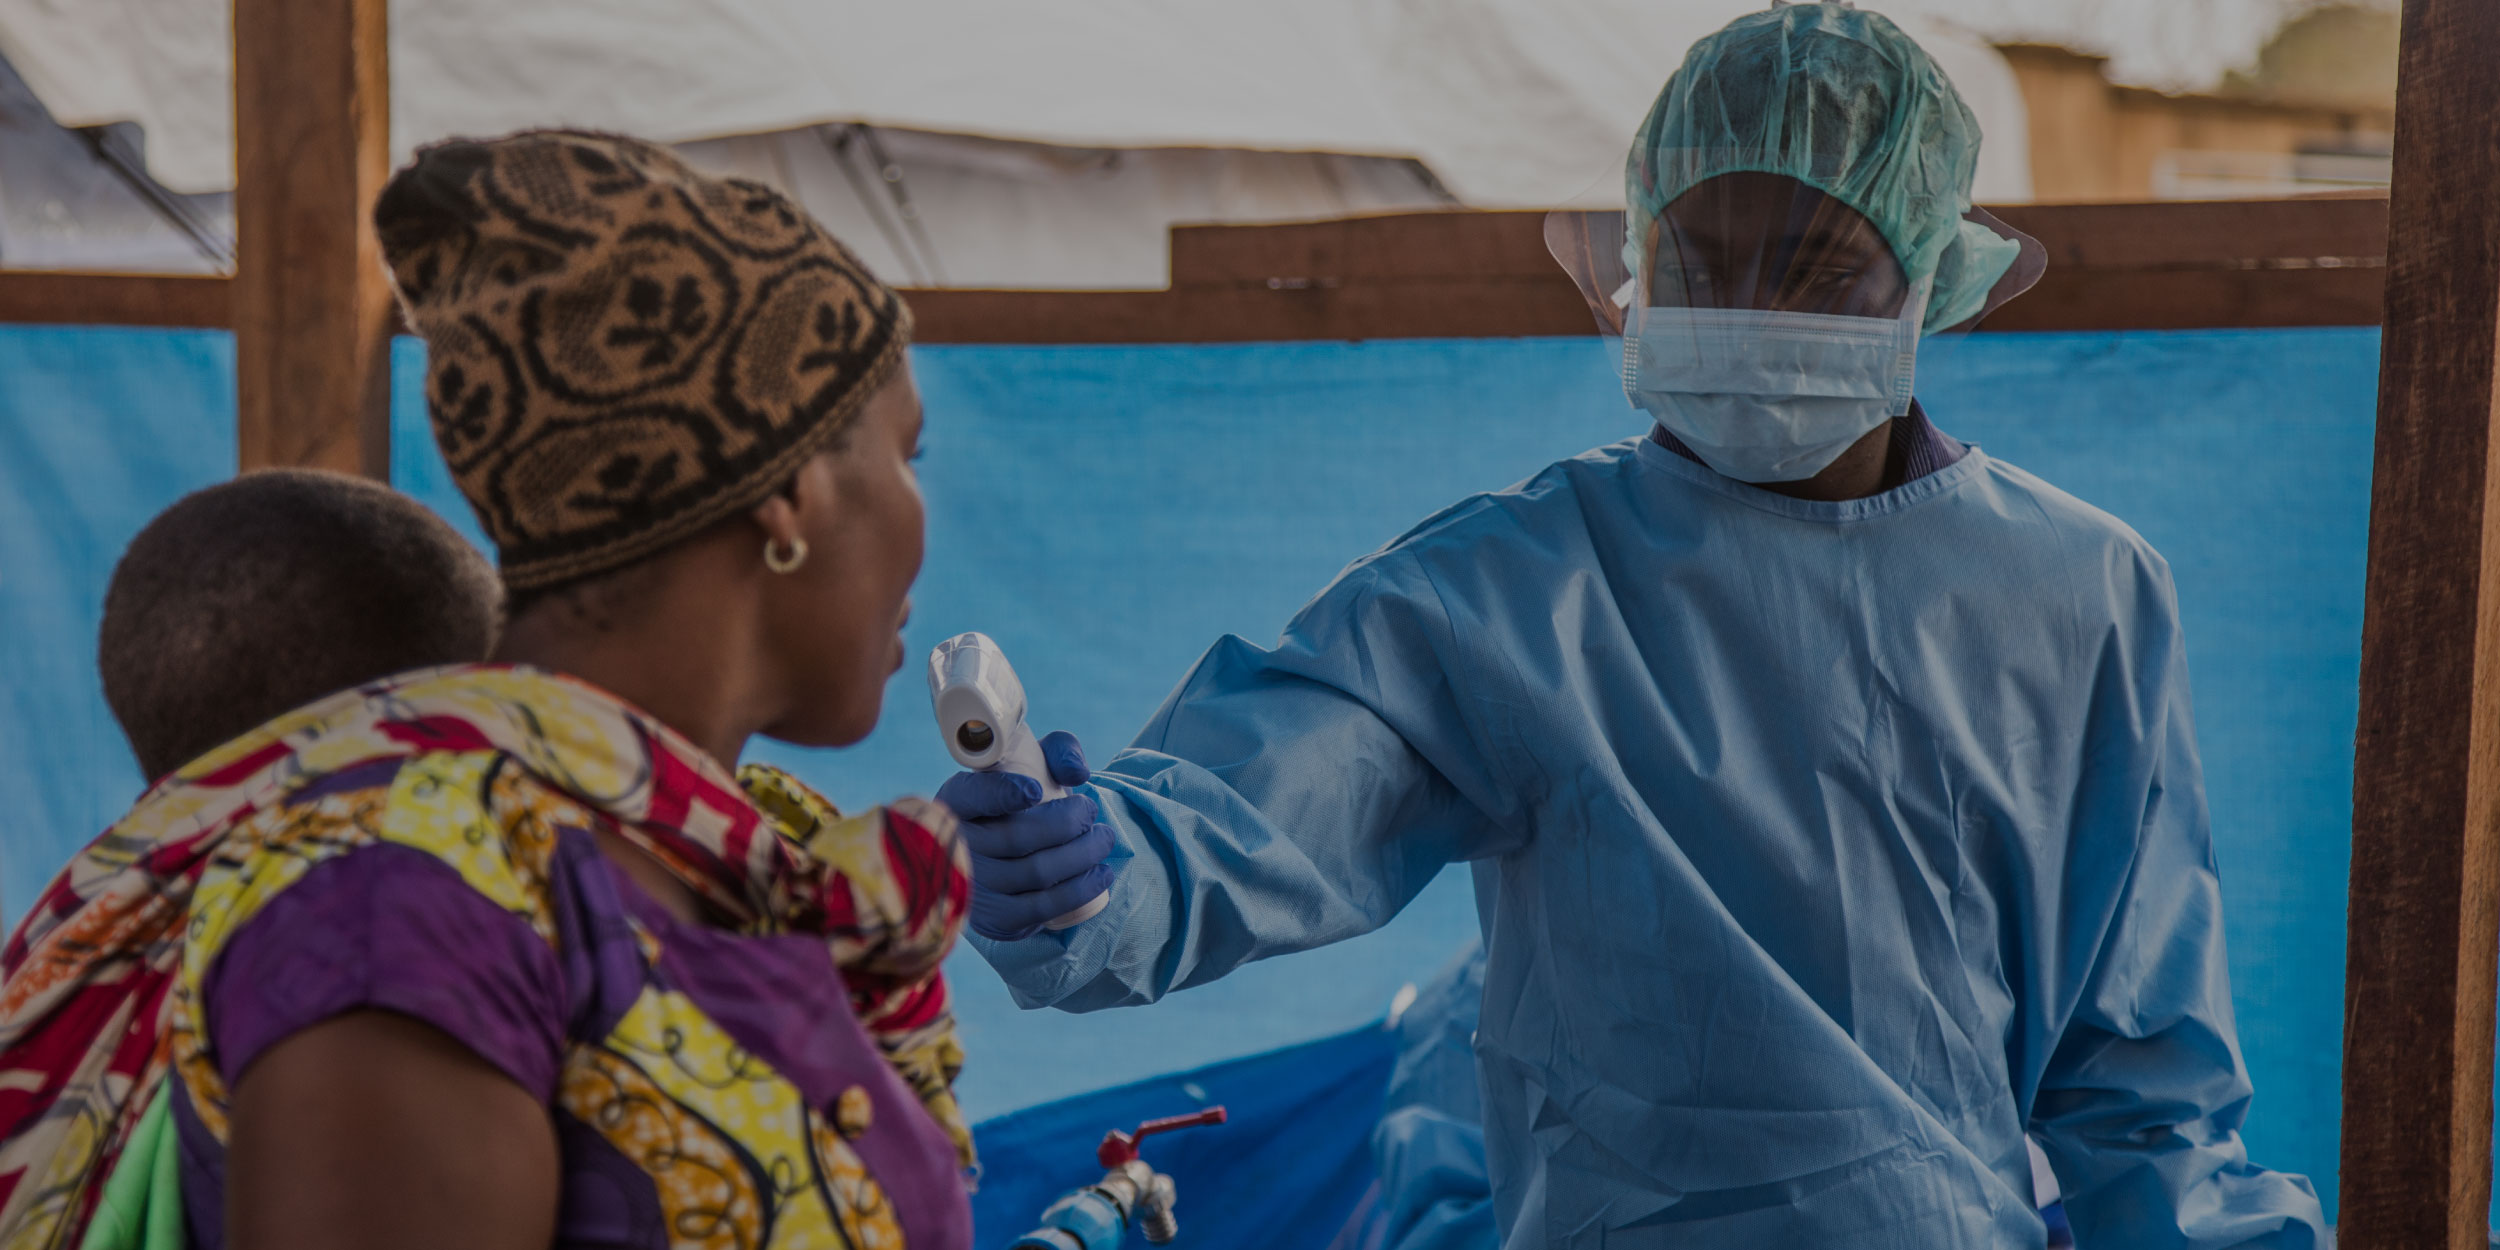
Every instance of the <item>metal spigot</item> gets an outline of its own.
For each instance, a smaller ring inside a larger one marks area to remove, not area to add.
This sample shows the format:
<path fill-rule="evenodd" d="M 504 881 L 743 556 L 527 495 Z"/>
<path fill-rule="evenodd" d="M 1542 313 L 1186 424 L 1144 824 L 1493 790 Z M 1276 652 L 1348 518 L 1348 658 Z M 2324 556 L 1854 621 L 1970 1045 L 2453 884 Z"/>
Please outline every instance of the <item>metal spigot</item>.
<path fill-rule="evenodd" d="M 1149 1243 L 1159 1246 L 1171 1243 L 1178 1235 L 1177 1217 L 1173 1209 L 1177 1200 L 1175 1184 L 1168 1175 L 1153 1174 L 1145 1194 L 1141 1197 L 1138 1216 L 1143 1234 Z"/>
<path fill-rule="evenodd" d="M 1226 1122 L 1226 1111 L 1220 1105 L 1192 1115 L 1148 1121 L 1133 1132 L 1114 1131 L 1106 1135 L 1097 1151 L 1098 1162 L 1107 1169 L 1101 1181 L 1065 1195 L 1042 1215 L 1042 1226 L 1015 1242 L 1011 1250 L 1117 1250 L 1125 1226 L 1134 1218 L 1147 1242 L 1157 1246 L 1170 1244 L 1178 1235 L 1176 1185 L 1170 1176 L 1156 1172 L 1138 1156 L 1140 1138 L 1179 1129 Z"/>
<path fill-rule="evenodd" d="M 1145 1137 L 1193 1127 L 1224 1124 L 1227 1119 L 1226 1109 L 1220 1105 L 1194 1114 L 1147 1121 L 1132 1133 L 1115 1130 L 1106 1135 L 1097 1152 L 1098 1163 L 1107 1168 L 1114 1168 L 1138 1158 L 1140 1141 Z"/>

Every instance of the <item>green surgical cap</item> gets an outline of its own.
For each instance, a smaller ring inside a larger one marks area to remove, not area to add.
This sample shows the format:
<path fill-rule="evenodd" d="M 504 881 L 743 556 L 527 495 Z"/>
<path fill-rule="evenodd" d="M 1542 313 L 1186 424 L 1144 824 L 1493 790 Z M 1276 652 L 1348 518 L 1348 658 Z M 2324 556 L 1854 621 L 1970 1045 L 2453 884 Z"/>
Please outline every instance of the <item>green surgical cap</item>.
<path fill-rule="evenodd" d="M 1975 316 L 2020 250 L 2016 243 L 1965 219 L 1982 135 L 1976 120 L 1936 63 L 1886 17 L 1834 1 L 1785 4 L 1743 17 L 1694 45 L 1645 118 L 1627 159 L 1628 236 L 1624 256 L 1634 273 L 1647 272 L 1644 247 L 1651 226 L 1670 202 L 1707 178 L 1752 171 L 1787 176 L 1828 195 L 1863 215 L 1885 237 L 1912 283 L 1934 278 L 1924 327 L 1929 333 Z"/>

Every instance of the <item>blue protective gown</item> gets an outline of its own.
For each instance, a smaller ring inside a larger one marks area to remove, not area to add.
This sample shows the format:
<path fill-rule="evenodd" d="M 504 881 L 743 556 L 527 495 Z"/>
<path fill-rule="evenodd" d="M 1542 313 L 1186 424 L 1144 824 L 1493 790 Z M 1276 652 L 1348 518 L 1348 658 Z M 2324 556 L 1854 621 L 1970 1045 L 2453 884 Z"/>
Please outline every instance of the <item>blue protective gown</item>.
<path fill-rule="evenodd" d="M 2218 895 L 2173 590 L 2164 561 L 2124 524 L 1975 449 L 1954 465 L 1868 500 L 1801 502 L 1731 481 L 1643 439 L 1590 451 L 1509 490 L 1464 501 L 1352 567 L 1297 616 L 1273 651 L 1228 636 L 1211 650 L 1093 788 L 1127 853 L 1106 912 L 1074 930 L 981 947 L 1024 1004 L 1083 1010 L 1147 1003 L 1240 966 L 1377 929 L 1452 861 L 1472 861 L 1489 954 L 1477 1047 L 1497 1216 L 1508 1247 L 2038 1247 L 2025 1127 L 2049 1150 L 2082 1248 L 2308 1247 L 2322 1238 L 2321 1210 L 2307 1181 L 2251 1165 L 2237 1134 L 2252 1092 L 2235 1040 Z"/>

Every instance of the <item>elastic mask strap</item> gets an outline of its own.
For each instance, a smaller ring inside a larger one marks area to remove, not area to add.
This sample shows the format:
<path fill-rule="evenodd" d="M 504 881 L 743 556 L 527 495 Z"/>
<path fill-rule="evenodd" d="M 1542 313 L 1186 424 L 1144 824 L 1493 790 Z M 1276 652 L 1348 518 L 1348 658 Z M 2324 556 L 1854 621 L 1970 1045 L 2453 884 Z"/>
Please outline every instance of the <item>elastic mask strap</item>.
<path fill-rule="evenodd" d="M 1919 346 L 1923 335 L 1924 317 L 1933 291 L 1933 279 L 1927 278 L 1917 283 L 1907 300 L 1896 329 L 1896 361 L 1893 373 L 1892 416 L 1899 417 L 1908 413 L 1914 397 L 1916 366 Z"/>

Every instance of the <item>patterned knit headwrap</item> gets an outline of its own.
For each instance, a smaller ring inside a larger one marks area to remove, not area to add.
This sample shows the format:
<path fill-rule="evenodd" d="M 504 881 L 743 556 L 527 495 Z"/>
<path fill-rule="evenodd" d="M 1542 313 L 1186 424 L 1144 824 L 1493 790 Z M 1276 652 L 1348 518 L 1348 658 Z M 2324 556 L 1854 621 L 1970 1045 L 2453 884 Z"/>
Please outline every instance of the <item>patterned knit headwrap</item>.
<path fill-rule="evenodd" d="M 377 231 L 409 320 L 429 345 L 427 399 L 435 435 L 456 481 L 498 549 L 504 582 L 516 591 L 564 583 L 630 565 L 762 500 L 835 439 L 901 364 L 912 322 L 904 302 L 782 193 L 756 182 L 703 176 L 663 147 L 627 136 L 541 130 L 488 141 L 455 140 L 426 148 L 386 186 L 374 209 Z"/>

